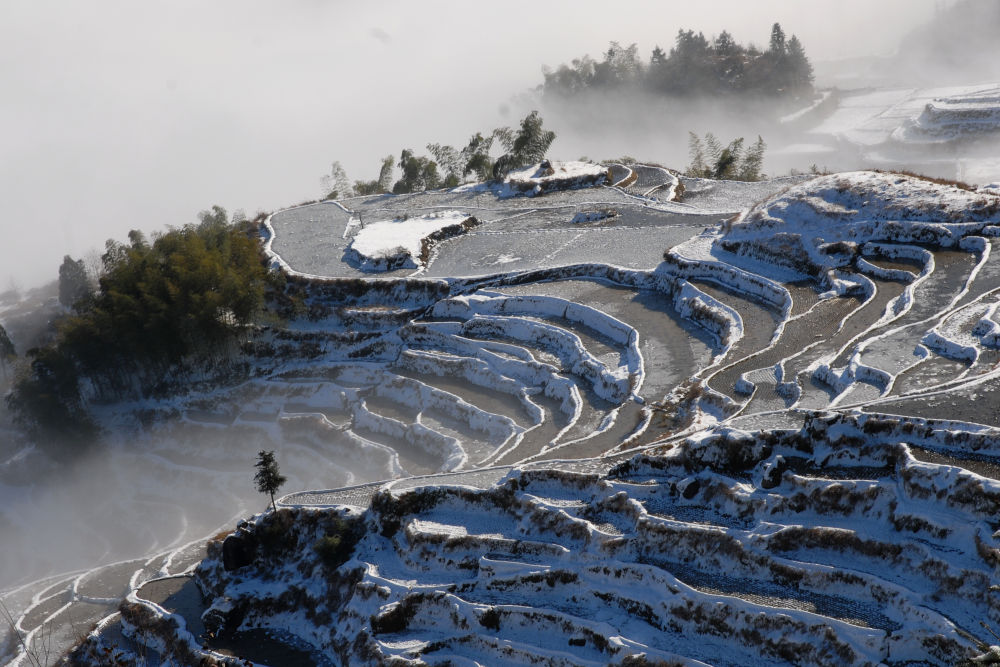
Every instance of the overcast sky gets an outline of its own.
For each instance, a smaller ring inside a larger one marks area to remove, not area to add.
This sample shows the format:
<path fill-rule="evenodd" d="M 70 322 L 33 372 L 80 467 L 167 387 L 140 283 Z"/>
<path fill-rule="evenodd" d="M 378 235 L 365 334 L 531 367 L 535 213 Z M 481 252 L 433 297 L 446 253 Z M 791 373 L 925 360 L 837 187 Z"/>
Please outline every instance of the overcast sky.
<path fill-rule="evenodd" d="M 55 278 L 63 255 L 83 256 L 112 237 L 123 241 L 129 229 L 158 230 L 195 221 L 198 211 L 217 204 L 251 214 L 318 197 L 320 177 L 339 159 L 352 179 L 376 178 L 379 158 L 407 146 L 421 150 L 430 141 L 458 144 L 474 132 L 517 121 L 504 109 L 511 96 L 541 83 L 541 65 L 555 66 L 586 53 L 598 57 L 609 41 L 637 42 L 644 59 L 656 43 L 669 49 L 678 28 L 692 28 L 713 35 L 726 28 L 740 41 L 765 45 L 774 20 L 799 37 L 814 61 L 893 52 L 901 34 L 931 16 L 937 0 L 841 0 L 826 2 L 792 0 L 634 1 L 615 9 L 608 2 L 392 2 L 286 1 L 56 2 L 49 0 L 4 0 L 0 28 L 0 175 L 3 204 L 0 292 L 13 284 L 28 288 Z"/>

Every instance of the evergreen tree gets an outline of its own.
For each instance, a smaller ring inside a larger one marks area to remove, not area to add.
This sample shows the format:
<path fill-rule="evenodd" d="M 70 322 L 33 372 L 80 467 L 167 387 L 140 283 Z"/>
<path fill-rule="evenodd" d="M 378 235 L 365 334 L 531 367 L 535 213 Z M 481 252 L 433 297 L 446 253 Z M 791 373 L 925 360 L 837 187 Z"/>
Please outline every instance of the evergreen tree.
<path fill-rule="evenodd" d="M 105 243 L 105 252 L 101 255 L 102 277 L 108 274 L 111 270 L 125 262 L 127 258 L 127 247 L 113 239 L 108 239 Z"/>
<path fill-rule="evenodd" d="M 148 249 L 148 242 L 144 233 L 140 230 L 133 229 L 128 232 L 128 239 L 133 250 L 144 251 Z M 207 219 L 214 221 L 213 213 L 206 211 L 199 212 L 199 219 L 203 221 Z M 223 211 L 222 224 L 225 224 L 225 214 Z"/>
<path fill-rule="evenodd" d="M 339 161 L 334 161 L 331 166 L 331 172 L 322 178 L 322 186 L 325 193 L 325 199 L 340 199 L 350 197 L 355 195 L 351 182 L 348 178 L 346 172 Z"/>
<path fill-rule="evenodd" d="M 383 158 L 378 179 L 379 191 L 382 193 L 386 193 L 390 191 L 392 186 L 392 180 L 394 165 L 394 156 L 390 154 Z"/>
<path fill-rule="evenodd" d="M 785 63 L 786 79 L 789 90 L 794 92 L 805 91 L 811 91 L 813 80 L 813 68 L 798 38 L 793 34 L 787 44 Z"/>
<path fill-rule="evenodd" d="M 63 306 L 71 307 L 91 294 L 91 288 L 85 265 L 82 260 L 73 260 L 70 256 L 66 255 L 59 269 L 59 301 Z"/>
<path fill-rule="evenodd" d="M 151 245 L 139 234 L 130 234 L 130 246 L 110 241 L 102 260 L 106 271 L 100 280 L 100 289 L 84 313 L 67 319 L 60 328 L 59 349 L 77 364 L 82 374 L 103 377 L 133 370 L 156 371 L 192 355 L 214 355 L 245 330 L 262 305 L 267 269 L 261 262 L 256 239 L 245 230 L 229 226 L 225 210 L 217 206 L 200 214 L 201 223 L 155 236 Z"/>
<path fill-rule="evenodd" d="M 14 345 L 5 329 L 0 324 L 0 366 L 3 370 L 3 376 L 5 381 L 7 378 L 7 366 L 12 360 L 16 358 L 16 350 Z"/>
<path fill-rule="evenodd" d="M 759 181 L 762 177 L 761 173 L 766 145 L 759 135 L 757 140 L 746 152 L 740 165 L 736 176 L 736 180 L 747 181 Z"/>
<path fill-rule="evenodd" d="M 691 162 L 685 173 L 689 177 L 750 181 L 760 180 L 762 166 L 766 145 L 761 137 L 748 149 L 744 150 L 744 141 L 743 137 L 735 139 L 724 147 L 712 133 L 706 133 L 704 142 L 695 133 L 689 132 L 689 147 Z"/>
<path fill-rule="evenodd" d="M 521 166 L 541 161 L 556 137 L 555 132 L 542 129 L 543 121 L 537 111 L 532 111 L 529 115 L 522 119 L 520 129 L 514 140 L 512 153 Z"/>
<path fill-rule="evenodd" d="M 712 68 L 710 46 L 703 33 L 696 33 L 692 30 L 679 30 L 673 47 L 664 69 L 664 80 L 660 82 L 660 92 L 685 95 L 697 94 L 703 91 L 712 81 Z"/>
<path fill-rule="evenodd" d="M 210 231 L 216 234 L 225 230 L 229 225 L 227 211 L 222 207 L 214 204 L 210 210 L 204 210 L 198 213 L 199 227 L 206 231 Z M 134 235 L 138 235 L 140 246 L 143 248 L 149 248 L 144 236 L 141 231 L 133 230 L 129 232 L 129 240 L 133 240 Z"/>
<path fill-rule="evenodd" d="M 45 347 L 28 352 L 32 357 L 28 377 L 20 379 L 6 398 L 7 405 L 13 414 L 15 422 L 27 430 L 41 447 L 56 450 L 63 454 L 68 446 L 81 449 L 92 443 L 98 434 L 98 429 L 87 413 L 80 396 L 77 376 L 71 359 L 61 354 L 55 347 Z"/>
<path fill-rule="evenodd" d="M 419 188 L 419 183 L 422 166 L 419 158 L 415 155 L 411 149 L 402 149 L 398 165 L 402 173 L 401 178 L 393 185 L 392 192 L 395 194 L 400 194 L 413 192 Z"/>
<path fill-rule="evenodd" d="M 1 324 L 0 326 L 0 359 L 5 360 L 9 360 L 16 356 L 16 349 L 7 332 Z"/>
<path fill-rule="evenodd" d="M 543 91 L 546 97 L 553 97 L 557 99 L 570 99 L 591 89 L 594 85 L 598 63 L 586 55 L 582 58 L 574 59 L 570 65 L 562 64 L 554 71 L 543 67 L 543 74 L 544 78 Z"/>
<path fill-rule="evenodd" d="M 738 174 L 740 165 L 743 158 L 743 148 L 744 138 L 739 138 L 732 141 L 729 145 L 722 149 L 714 163 L 713 170 L 713 178 L 721 180 L 734 180 Z"/>
<path fill-rule="evenodd" d="M 718 163 L 721 156 L 723 148 L 720 142 L 713 133 L 709 132 L 705 136 L 706 151 L 707 161 L 710 166 L 709 173 L 709 177 L 715 172 L 714 166 Z"/>
<path fill-rule="evenodd" d="M 493 175 L 496 179 L 505 177 L 511 170 L 533 164 L 542 160 L 555 138 L 555 132 L 543 129 L 543 120 L 537 111 L 533 111 L 522 120 L 519 129 L 516 133 L 510 128 L 499 128 L 494 131 L 494 135 L 508 151 L 494 162 Z"/>
<path fill-rule="evenodd" d="M 491 134 L 484 137 L 481 133 L 477 133 L 470 138 L 466 147 L 462 149 L 461 154 L 462 158 L 465 162 L 463 177 L 473 174 L 481 181 L 489 180 L 492 172 L 493 161 L 490 157 L 490 152 L 495 136 Z"/>
<path fill-rule="evenodd" d="M 689 176 L 697 178 L 706 178 L 711 174 L 706 162 L 704 147 L 702 142 L 698 135 L 693 132 L 689 132 L 689 151 L 691 162 L 685 173 Z"/>
<path fill-rule="evenodd" d="M 270 495 L 272 510 L 276 511 L 274 495 L 288 479 L 280 474 L 279 467 L 275 459 L 273 451 L 267 451 L 261 450 L 258 454 L 257 460 L 255 464 L 257 471 L 254 476 L 254 480 L 256 484 L 257 492 L 266 493 Z"/>
<path fill-rule="evenodd" d="M 783 56 L 786 52 L 786 39 L 784 31 L 779 23 L 775 22 L 772 27 L 768 51 L 773 55 L 778 56 Z"/>
<path fill-rule="evenodd" d="M 652 52 L 650 59 L 650 68 L 663 65 L 667 59 L 667 54 L 663 51 L 659 45 L 657 45 Z"/>
<path fill-rule="evenodd" d="M 7 401 L 21 423 L 55 443 L 75 443 L 93 436 L 97 431 L 87 412 L 86 399 L 131 396 L 133 391 L 162 389 L 164 381 L 198 364 L 218 366 L 251 331 L 250 324 L 263 305 L 265 285 L 270 281 L 253 226 L 234 227 L 228 223 L 225 209 L 217 206 L 200 214 L 200 223 L 153 236 L 151 244 L 140 232 L 129 233 L 129 245 L 109 240 L 101 260 L 104 270 L 97 290 L 83 310 L 59 320 L 56 342 L 31 352 L 31 365 L 15 385 Z"/>
<path fill-rule="evenodd" d="M 718 91 L 722 93 L 729 92 L 740 92 L 744 86 L 743 74 L 745 53 L 735 41 L 730 33 L 724 31 L 714 40 L 712 48 L 714 55 L 715 69 Z"/>
<path fill-rule="evenodd" d="M 422 158 L 422 166 L 421 173 L 422 189 L 427 190 L 431 190 L 441 188 L 444 184 L 440 176 L 437 163 L 426 158 Z"/>
<path fill-rule="evenodd" d="M 375 180 L 369 181 L 354 181 L 353 188 L 355 194 L 360 196 L 378 194 L 381 192 L 379 181 Z"/>
<path fill-rule="evenodd" d="M 716 56 L 722 58 L 731 56 L 739 51 L 739 48 L 732 36 L 728 31 L 724 30 L 713 40 L 713 49 Z"/>
<path fill-rule="evenodd" d="M 427 146 L 428 150 L 445 173 L 444 187 L 454 187 L 460 184 L 464 175 L 465 169 L 465 161 L 461 153 L 452 146 L 432 143 Z"/>
<path fill-rule="evenodd" d="M 725 30 L 709 42 L 703 34 L 690 30 L 679 29 L 668 55 L 659 46 L 655 47 L 646 67 L 640 60 L 634 44 L 624 47 L 612 41 L 601 62 L 596 62 L 587 56 L 553 70 L 544 67 L 543 95 L 568 101 L 590 91 L 605 92 L 635 86 L 656 94 L 685 97 L 704 95 L 740 94 L 795 95 L 811 91 L 812 71 L 800 42 L 793 36 L 789 40 L 779 22 L 772 25 L 768 50 L 763 52 L 751 44 L 741 45 Z"/>
<path fill-rule="evenodd" d="M 416 156 L 411 149 L 404 149 L 401 153 L 400 160 L 398 164 L 402 172 L 402 177 L 393 185 L 392 193 L 399 194 L 422 191 L 442 187 L 437 163 L 424 156 Z"/>
<path fill-rule="evenodd" d="M 635 43 L 623 48 L 618 42 L 612 41 L 609 45 L 609 49 L 604 55 L 604 59 L 595 69 L 595 76 L 594 85 L 605 90 L 613 90 L 637 81 L 641 73 L 641 65 L 638 59 L 638 49 Z"/>

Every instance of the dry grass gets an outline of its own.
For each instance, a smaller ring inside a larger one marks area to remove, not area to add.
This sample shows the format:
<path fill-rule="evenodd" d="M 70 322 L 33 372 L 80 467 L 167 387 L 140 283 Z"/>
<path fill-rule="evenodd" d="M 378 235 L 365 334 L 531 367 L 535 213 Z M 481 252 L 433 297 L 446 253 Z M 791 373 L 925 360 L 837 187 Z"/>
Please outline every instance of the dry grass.
<path fill-rule="evenodd" d="M 633 169 L 629 175 L 624 179 L 618 182 L 613 184 L 615 188 L 616 187 L 624 188 L 629 186 L 638 180 L 638 172 Z M 609 177 L 610 175 L 610 169 L 609 171 Z"/>
<path fill-rule="evenodd" d="M 907 170 L 891 170 L 891 171 L 875 169 L 874 173 L 891 174 L 901 175 L 940 185 L 951 186 L 963 190 L 972 192 L 976 191 L 977 187 L 961 181 L 939 177 L 935 177 Z"/>
<path fill-rule="evenodd" d="M 229 529 L 225 529 L 209 538 L 208 542 L 213 543 L 219 543 L 224 542 L 225 539 L 235 532 Z"/>

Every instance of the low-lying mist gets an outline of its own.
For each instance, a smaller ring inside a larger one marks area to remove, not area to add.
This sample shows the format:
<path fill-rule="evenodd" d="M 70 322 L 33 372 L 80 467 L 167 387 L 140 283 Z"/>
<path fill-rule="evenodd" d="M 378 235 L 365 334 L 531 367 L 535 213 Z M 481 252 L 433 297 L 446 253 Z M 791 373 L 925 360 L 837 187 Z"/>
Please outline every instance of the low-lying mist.
<path fill-rule="evenodd" d="M 572 102 L 548 102 L 536 99 L 548 124 L 559 129 L 552 151 L 569 159 L 584 157 L 599 160 L 626 156 L 659 163 L 666 167 L 683 171 L 690 161 L 689 136 L 692 132 L 699 136 L 712 133 L 724 144 L 742 136 L 748 145 L 761 135 L 769 147 L 764 170 L 768 175 L 780 175 L 792 168 L 807 170 L 810 164 L 782 162 L 773 156 L 774 149 L 795 141 L 799 131 L 776 120 L 773 103 L 757 100 L 670 99 L 639 92 L 625 94 L 589 94 L 583 99 Z"/>
<path fill-rule="evenodd" d="M 111 562 L 148 556 L 230 525 L 235 514 L 254 501 L 251 477 L 252 456 L 245 463 L 246 494 L 237 497 L 226 487 L 238 488 L 226 482 L 213 489 L 212 479 L 197 474 L 205 488 L 174 479 L 164 461 L 142 455 L 136 450 L 100 450 L 81 454 L 73 451 L 51 455 L 35 449 L 3 452 L 0 475 L 0 590 L 56 573 L 75 571 Z M 263 503 L 252 505 L 258 511 Z"/>
<path fill-rule="evenodd" d="M 47 443 L 32 447 L 12 436 L 0 448 L 0 591 L 53 574 L 79 570 L 122 560 L 149 557 L 222 530 L 231 530 L 238 519 L 264 510 L 270 499 L 256 491 L 253 479 L 255 461 L 259 450 L 274 450 L 282 472 L 288 479 L 279 494 L 340 486 L 346 482 L 341 470 L 334 474 L 324 462 L 322 449 L 282 439 L 280 429 L 228 426 L 210 421 L 193 423 L 186 415 L 159 421 L 151 431 L 139 431 L 133 415 L 119 414 L 120 432 L 106 432 L 103 444 L 79 452 L 74 443 L 63 443 L 58 449 Z M 372 481 L 359 472 L 353 482 Z M 2 430 L 0 434 L 14 435 L 14 431 Z"/>
<path fill-rule="evenodd" d="M 761 136 L 767 145 L 763 171 L 768 178 L 796 173 L 842 171 L 876 168 L 913 171 L 936 177 L 964 180 L 977 185 L 1000 180 L 1000 133 L 975 134 L 960 140 L 909 145 L 893 142 L 890 135 L 896 125 L 885 126 L 884 145 L 876 146 L 854 143 L 848 133 L 852 128 L 825 127 L 822 122 L 833 113 L 829 104 L 816 103 L 818 108 L 796 118 L 796 110 L 803 111 L 813 103 L 806 101 L 783 107 L 761 100 L 667 99 L 638 92 L 605 95 L 591 94 L 573 103 L 549 103 L 537 98 L 533 101 L 542 111 L 547 123 L 559 130 L 551 152 L 567 158 L 614 159 L 627 156 L 684 171 L 691 162 L 690 132 L 702 137 L 711 132 L 723 145 L 742 137 L 748 146 Z M 869 90 L 836 92 L 849 104 Z M 888 110 L 890 103 L 872 109 L 872 115 Z M 913 112 L 916 116 L 925 100 L 918 98 Z"/>
<path fill-rule="evenodd" d="M 945 86 L 959 84 L 1000 81 L 1000 42 L 996 39 L 1000 26 L 1000 3 L 974 0 L 961 0 L 953 3 L 939 6 L 931 20 L 904 36 L 895 57 L 883 63 L 883 76 L 904 84 Z"/>

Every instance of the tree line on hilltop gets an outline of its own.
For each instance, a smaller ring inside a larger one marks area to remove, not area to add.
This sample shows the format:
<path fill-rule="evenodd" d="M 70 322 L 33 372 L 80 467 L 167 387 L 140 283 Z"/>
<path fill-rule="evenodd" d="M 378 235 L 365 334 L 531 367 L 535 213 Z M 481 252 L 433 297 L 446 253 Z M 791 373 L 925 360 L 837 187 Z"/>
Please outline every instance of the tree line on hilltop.
<path fill-rule="evenodd" d="M 325 199 L 341 199 L 353 196 L 390 193 L 402 194 L 434 189 L 455 187 L 468 180 L 484 181 L 503 178 L 512 170 L 539 162 L 544 158 L 556 135 L 543 127 L 543 120 L 537 111 L 533 111 L 520 121 L 519 128 L 501 127 L 487 133 L 475 132 L 464 147 L 459 148 L 434 142 L 426 146 L 431 156 L 420 155 L 408 148 L 401 151 L 398 163 L 392 154 L 382 159 L 378 178 L 370 181 L 358 180 L 351 182 L 340 162 L 334 162 L 330 174 L 322 178 Z M 392 181 L 396 167 L 401 171 L 399 179 Z M 504 152 L 493 158 L 495 146 Z"/>
<path fill-rule="evenodd" d="M 225 210 L 217 206 L 200 214 L 200 222 L 154 235 L 150 242 L 141 231 L 130 231 L 128 244 L 108 240 L 96 281 L 87 272 L 82 261 L 66 256 L 60 269 L 59 294 L 68 311 L 56 323 L 56 333 L 51 343 L 30 350 L 6 401 L 16 417 L 42 443 L 87 442 L 97 434 L 86 405 L 93 400 L 107 400 L 149 393 L 186 365 L 200 360 L 212 364 L 231 357 L 233 343 L 238 343 L 264 307 L 266 289 L 278 277 L 269 273 L 257 239 L 256 226 L 242 219 L 231 225 Z"/>
<path fill-rule="evenodd" d="M 772 28 L 768 47 L 763 50 L 751 44 L 739 44 L 727 30 L 709 40 L 703 33 L 680 29 L 668 54 L 657 45 L 646 63 L 641 60 L 635 43 L 625 47 L 613 41 L 599 62 L 586 55 L 554 69 L 543 68 L 544 81 L 540 88 L 546 99 L 573 100 L 586 93 L 618 93 L 635 90 L 668 97 L 687 97 L 737 95 L 777 98 L 797 98 L 813 94 L 813 70 L 802 44 L 794 34 L 789 39 L 778 22 Z"/>

